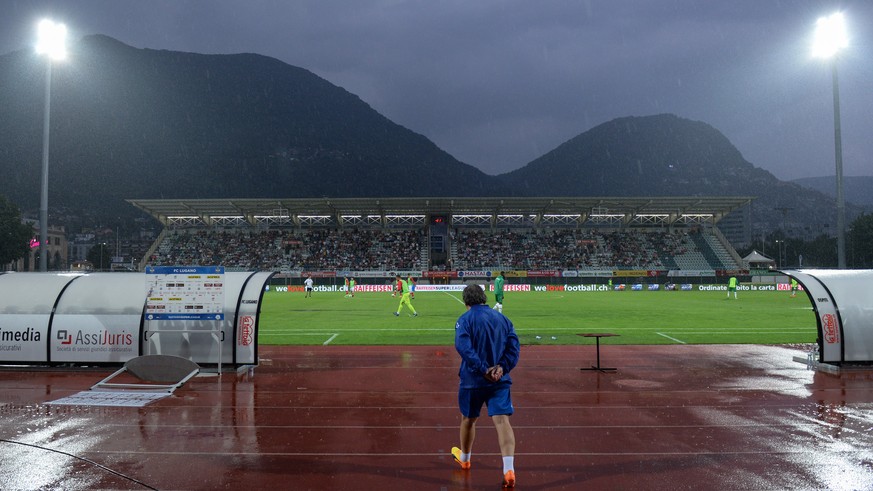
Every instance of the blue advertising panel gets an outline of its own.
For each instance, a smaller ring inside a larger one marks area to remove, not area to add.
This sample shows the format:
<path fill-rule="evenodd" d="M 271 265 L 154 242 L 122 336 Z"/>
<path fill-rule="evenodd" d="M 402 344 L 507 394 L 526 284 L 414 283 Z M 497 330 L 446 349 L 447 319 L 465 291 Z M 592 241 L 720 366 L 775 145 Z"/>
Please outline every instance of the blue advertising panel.
<path fill-rule="evenodd" d="M 224 310 L 225 272 L 223 266 L 161 266 L 159 267 L 146 267 L 146 321 L 163 320 L 224 320 Z"/>

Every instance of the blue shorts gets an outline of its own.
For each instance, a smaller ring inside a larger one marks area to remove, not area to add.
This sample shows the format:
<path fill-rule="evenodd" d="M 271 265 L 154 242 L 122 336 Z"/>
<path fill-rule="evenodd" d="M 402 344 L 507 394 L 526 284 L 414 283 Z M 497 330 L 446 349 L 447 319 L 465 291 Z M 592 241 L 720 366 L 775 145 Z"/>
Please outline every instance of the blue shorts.
<path fill-rule="evenodd" d="M 490 387 L 478 388 L 459 388 L 458 398 L 460 411 L 465 417 L 472 418 L 478 418 L 483 404 L 487 405 L 489 416 L 504 415 L 512 415 L 514 411 L 511 399 L 509 384 L 501 384 Z"/>

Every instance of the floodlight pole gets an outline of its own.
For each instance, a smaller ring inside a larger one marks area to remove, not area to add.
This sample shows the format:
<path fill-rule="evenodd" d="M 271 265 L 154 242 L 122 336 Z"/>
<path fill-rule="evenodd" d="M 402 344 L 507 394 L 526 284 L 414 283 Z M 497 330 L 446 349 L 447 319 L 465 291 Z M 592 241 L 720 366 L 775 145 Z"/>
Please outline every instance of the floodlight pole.
<path fill-rule="evenodd" d="M 48 252 L 47 248 L 48 236 L 48 182 L 49 160 L 50 115 L 51 87 L 52 61 L 49 56 L 46 61 L 47 67 L 46 72 L 45 95 L 42 164 L 41 178 L 40 221 L 40 238 L 39 251 L 40 255 L 39 266 L 41 272 L 47 272 L 47 258 Z"/>
<path fill-rule="evenodd" d="M 45 105 L 44 110 L 43 145 L 43 151 L 41 181 L 41 189 L 39 218 L 40 224 L 40 237 L 39 252 L 40 256 L 39 267 L 42 272 L 47 271 L 48 248 L 48 185 L 50 121 L 51 84 L 53 60 L 65 58 L 65 45 L 66 27 L 62 24 L 55 23 L 49 20 L 42 20 L 38 26 L 38 42 L 36 48 L 37 53 L 46 55 Z"/>
<path fill-rule="evenodd" d="M 845 203 L 843 187 L 843 170 L 841 136 L 841 125 L 837 60 L 836 56 L 831 59 L 834 113 L 835 155 L 836 180 L 837 220 L 837 242 L 838 264 L 838 269 L 846 269 L 845 230 Z"/>
<path fill-rule="evenodd" d="M 830 59 L 831 63 L 834 113 L 835 154 L 837 203 L 837 239 L 838 269 L 846 269 L 845 232 L 845 203 L 843 191 L 841 127 L 838 74 L 837 66 L 839 51 L 849 45 L 843 15 L 839 12 L 818 19 L 812 49 L 812 56 Z"/>

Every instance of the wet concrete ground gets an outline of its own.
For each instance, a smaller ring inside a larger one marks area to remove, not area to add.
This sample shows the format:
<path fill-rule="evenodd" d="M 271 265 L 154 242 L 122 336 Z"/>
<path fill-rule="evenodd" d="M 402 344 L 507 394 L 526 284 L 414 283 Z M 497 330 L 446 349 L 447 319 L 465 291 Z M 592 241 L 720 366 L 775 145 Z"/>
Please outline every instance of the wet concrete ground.
<path fill-rule="evenodd" d="M 195 378 L 172 396 L 140 408 L 48 405 L 44 403 L 85 390 L 112 371 L 0 371 L 0 489 L 312 489 L 411 490 L 500 489 L 501 463 L 493 427 L 487 418 L 481 419 L 470 472 L 457 469 L 447 453 L 458 440 L 456 394 L 458 359 L 452 347 L 266 347 L 260 347 L 261 365 L 250 373 Z M 873 489 L 873 371 L 844 371 L 840 376 L 814 372 L 791 359 L 806 353 L 783 347 L 732 345 L 688 346 L 609 346 L 607 339 L 602 346 L 602 364 L 620 369 L 610 374 L 577 370 L 594 362 L 593 346 L 524 346 L 519 367 L 514 372 L 517 490 L 602 489 L 755 489 Z"/>

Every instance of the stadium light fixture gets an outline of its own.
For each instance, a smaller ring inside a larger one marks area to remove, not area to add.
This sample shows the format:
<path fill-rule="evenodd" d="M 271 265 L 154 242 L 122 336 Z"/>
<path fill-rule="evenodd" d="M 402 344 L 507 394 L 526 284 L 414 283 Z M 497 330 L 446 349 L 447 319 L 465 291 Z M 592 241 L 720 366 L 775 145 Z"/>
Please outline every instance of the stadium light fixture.
<path fill-rule="evenodd" d="M 837 237 L 838 269 L 846 269 L 845 232 L 845 201 L 843 191 L 843 184 L 841 130 L 838 73 L 837 66 L 838 54 L 849 45 L 845 21 L 842 13 L 838 12 L 818 19 L 812 49 L 812 56 L 830 60 L 831 65 L 834 114 L 835 153 L 837 216 Z"/>
<path fill-rule="evenodd" d="M 635 216 L 642 217 L 656 219 L 665 219 L 669 218 L 669 214 L 649 213 L 639 213 Z"/>
<path fill-rule="evenodd" d="M 623 214 L 613 213 L 593 213 L 589 215 L 590 217 L 603 218 L 622 218 L 626 215 Z"/>
<path fill-rule="evenodd" d="M 844 17 L 840 11 L 829 16 L 819 18 L 816 23 L 816 27 L 812 49 L 812 56 L 818 58 L 829 59 L 837 55 L 840 51 L 848 46 L 848 39 Z"/>
<path fill-rule="evenodd" d="M 48 181 L 49 159 L 50 115 L 52 62 L 66 59 L 66 25 L 43 19 L 38 25 L 38 39 L 36 47 L 36 53 L 47 56 L 46 71 L 43 141 L 42 170 L 41 174 L 40 225 L 40 254 L 39 267 L 42 272 L 47 271 L 48 241 Z"/>
<path fill-rule="evenodd" d="M 45 55 L 50 59 L 56 61 L 62 60 L 66 58 L 66 38 L 67 30 L 64 24 L 54 22 L 45 18 L 38 25 L 38 39 L 36 49 L 38 54 Z"/>

